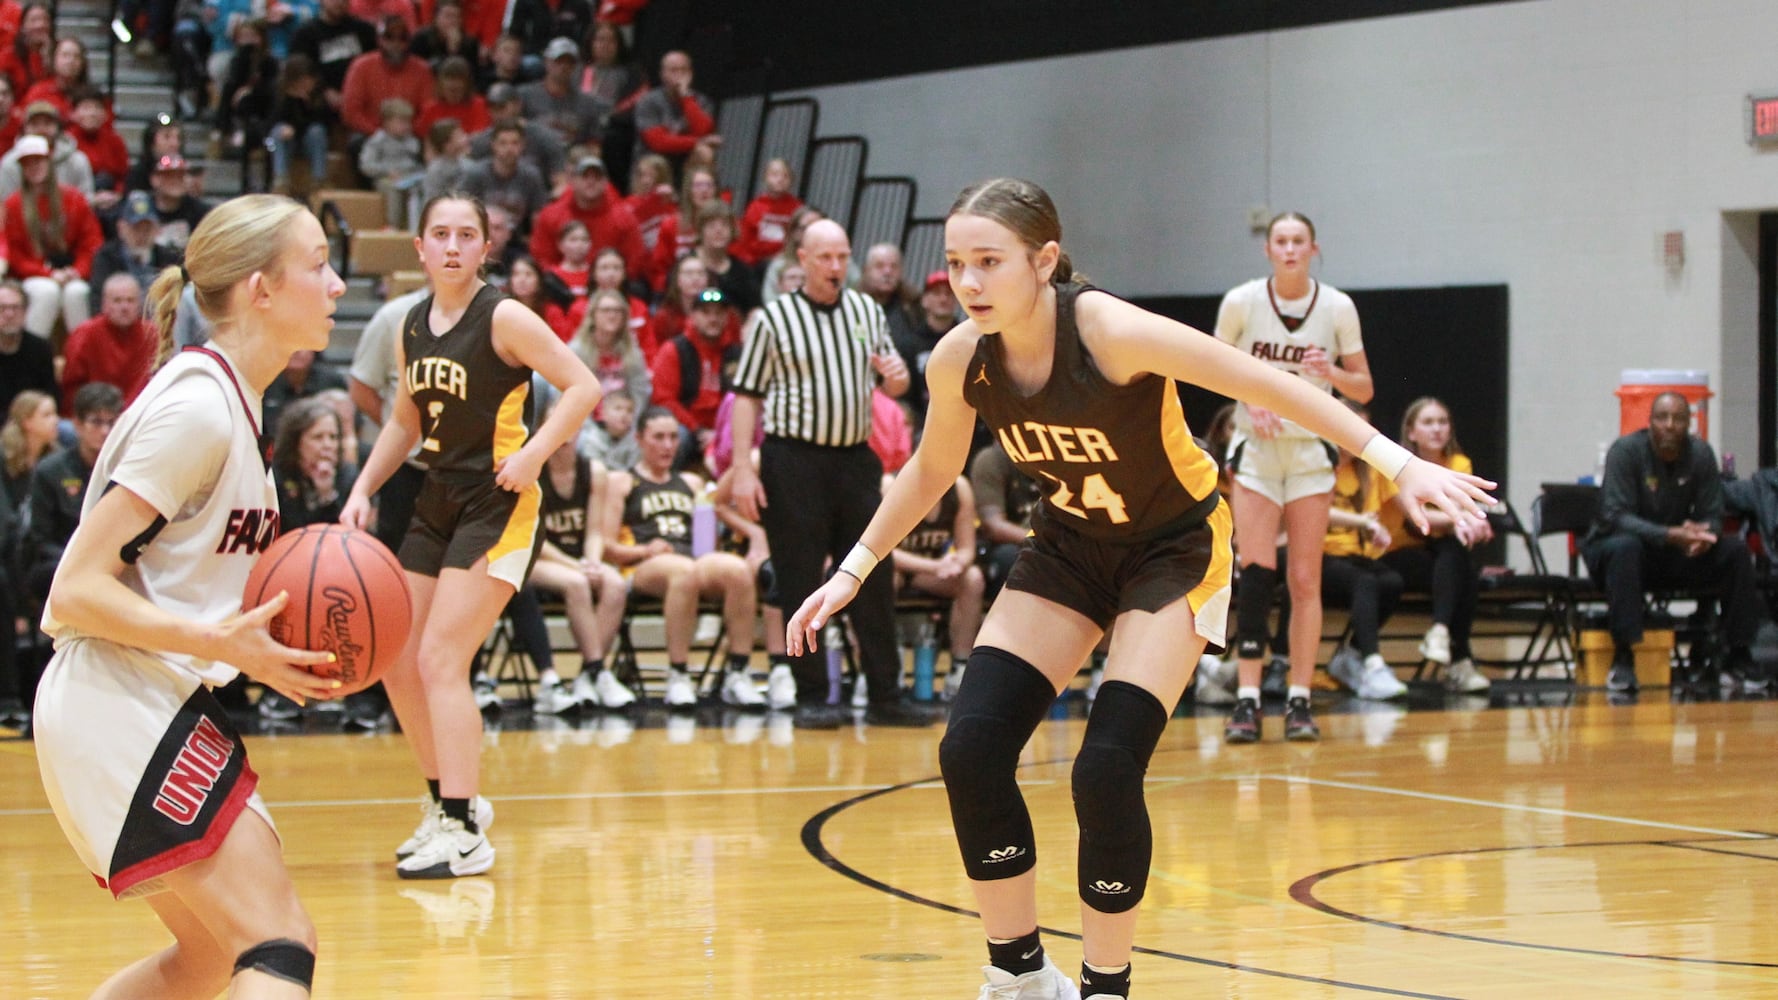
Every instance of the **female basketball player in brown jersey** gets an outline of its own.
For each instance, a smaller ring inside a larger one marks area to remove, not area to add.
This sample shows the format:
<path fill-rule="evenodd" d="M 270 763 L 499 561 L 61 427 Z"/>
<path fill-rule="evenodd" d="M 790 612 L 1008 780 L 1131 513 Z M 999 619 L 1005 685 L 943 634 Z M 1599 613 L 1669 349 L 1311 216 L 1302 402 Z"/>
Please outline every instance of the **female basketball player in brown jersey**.
<path fill-rule="evenodd" d="M 260 396 L 296 351 L 326 347 L 335 302 L 345 287 L 329 265 L 328 244 L 316 218 L 289 199 L 260 194 L 229 201 L 209 213 L 193 234 L 184 257 L 199 308 L 214 327 L 209 347 L 189 349 L 166 362 L 119 421 L 96 463 L 82 518 L 56 571 L 42 625 L 57 647 L 36 694 L 36 750 L 49 801 L 76 851 L 101 885 L 120 898 L 143 896 L 175 939 L 172 945 L 115 973 L 92 996 L 102 998 L 197 997 L 287 998 L 308 997 L 315 962 L 316 932 L 295 892 L 240 737 L 210 690 L 242 672 L 300 702 L 339 687 L 294 666 L 327 662 L 330 654 L 289 649 L 270 638 L 265 625 L 288 603 L 286 594 L 243 614 L 240 603 L 247 573 L 278 529 L 276 490 L 258 449 Z M 177 268 L 158 277 L 149 298 L 167 352 L 175 308 L 187 283 Z"/>
<path fill-rule="evenodd" d="M 430 788 L 416 834 L 398 849 L 398 874 L 405 878 L 449 878 L 486 872 L 495 854 L 483 831 L 493 811 L 478 794 L 481 720 L 468 679 L 471 660 L 514 592 L 522 585 L 541 539 L 539 473 L 551 453 L 574 438 L 601 396 L 597 378 L 535 313 L 487 285 L 480 272 L 487 249 L 488 220 L 481 203 L 468 196 L 447 193 L 426 203 L 415 245 L 434 292 L 405 318 L 397 355 L 403 374 L 393 410 L 342 513 L 341 522 L 362 528 L 370 515 L 369 499 L 411 451 L 428 470 L 400 556 L 413 597 L 413 640 L 384 680 L 393 705 Z M 563 393 L 536 432 L 528 430 L 532 371 Z"/>
<path fill-rule="evenodd" d="M 962 469 L 978 412 L 1022 470 L 1047 484 L 1030 545 L 1020 555 L 978 636 L 939 751 L 953 822 L 990 945 L 983 997 L 1070 1000 L 1081 995 L 1045 956 L 1038 939 L 1033 833 L 1014 775 L 1023 746 L 1106 629 L 1116 622 L 1106 672 L 1074 768 L 1073 789 L 1080 832 L 1078 872 L 1084 944 L 1083 985 L 1089 998 L 1127 997 L 1136 914 L 1147 880 L 1153 842 L 1141 786 L 1147 763 L 1206 643 L 1223 641 L 1231 562 L 1230 518 L 1216 491 L 1217 470 L 1186 429 L 1174 382 L 1185 379 L 1277 412 L 1351 449 L 1395 480 L 1417 521 L 1426 502 L 1457 518 L 1478 518 L 1487 483 L 1415 459 L 1323 392 L 1196 331 L 1081 284 L 1059 245 L 1060 225 L 1049 196 L 1030 182 L 998 178 L 964 190 L 947 218 L 945 251 L 952 284 L 969 318 L 940 341 L 927 367 L 931 400 L 924 438 L 850 555 L 792 617 L 787 638 L 793 653 L 813 646 L 819 629 L 857 594 L 860 582 L 939 499 Z"/>

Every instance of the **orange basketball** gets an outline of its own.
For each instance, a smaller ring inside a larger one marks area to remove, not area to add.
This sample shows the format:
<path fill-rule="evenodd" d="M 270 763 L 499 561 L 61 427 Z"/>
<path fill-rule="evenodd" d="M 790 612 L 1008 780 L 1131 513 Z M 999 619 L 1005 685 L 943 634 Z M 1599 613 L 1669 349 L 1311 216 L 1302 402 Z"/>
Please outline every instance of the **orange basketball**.
<path fill-rule="evenodd" d="M 402 651 L 411 627 L 411 600 L 404 573 L 395 556 L 370 534 L 337 524 L 313 524 L 280 536 L 262 555 L 248 577 L 243 596 L 243 609 L 255 608 L 287 590 L 290 603 L 268 624 L 272 638 L 292 648 L 333 651 L 338 662 L 309 668 L 315 675 L 338 679 L 344 684 L 335 696 L 349 695 L 376 682 Z"/>

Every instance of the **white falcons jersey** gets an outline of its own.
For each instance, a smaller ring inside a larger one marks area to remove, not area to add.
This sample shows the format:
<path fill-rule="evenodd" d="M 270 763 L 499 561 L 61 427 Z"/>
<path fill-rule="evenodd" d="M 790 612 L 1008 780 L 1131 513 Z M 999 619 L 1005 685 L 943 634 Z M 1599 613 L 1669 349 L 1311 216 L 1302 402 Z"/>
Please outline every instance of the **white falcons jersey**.
<path fill-rule="evenodd" d="M 246 579 L 259 554 L 278 536 L 279 516 L 274 480 L 258 446 L 261 395 L 240 381 L 235 364 L 214 347 L 186 349 L 169 360 L 123 413 L 97 459 L 81 514 L 84 523 L 106 490 L 123 486 L 147 501 L 162 518 L 126 550 L 122 583 L 160 608 L 187 619 L 215 624 L 239 613 Z M 226 684 L 238 671 L 228 664 L 177 654 L 117 647 L 120 654 L 134 658 L 146 657 L 212 685 Z M 42 628 L 59 644 L 83 636 L 54 620 L 46 609 Z"/>
<path fill-rule="evenodd" d="M 1325 391 L 1333 391 L 1330 381 L 1305 374 L 1301 361 L 1308 348 L 1318 347 L 1326 351 L 1331 361 L 1364 350 L 1356 307 L 1348 295 L 1325 283 L 1312 281 L 1310 294 L 1299 299 L 1274 299 L 1269 278 L 1260 278 L 1238 286 L 1227 293 L 1220 306 L 1215 334 L 1218 338 L 1283 371 L 1294 373 Z M 1251 436 L 1252 422 L 1245 402 L 1236 407 L 1235 427 L 1244 436 Z M 1287 419 L 1278 437 L 1313 438 L 1317 436 Z"/>

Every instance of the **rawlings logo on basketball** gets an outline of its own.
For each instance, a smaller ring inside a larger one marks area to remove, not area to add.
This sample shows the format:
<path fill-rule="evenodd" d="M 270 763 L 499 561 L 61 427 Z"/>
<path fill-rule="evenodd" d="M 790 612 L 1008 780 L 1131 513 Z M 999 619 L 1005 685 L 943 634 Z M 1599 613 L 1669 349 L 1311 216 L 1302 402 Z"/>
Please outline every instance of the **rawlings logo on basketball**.
<path fill-rule="evenodd" d="M 1121 881 L 1094 880 L 1091 887 L 1098 893 L 1111 895 L 1128 893 L 1132 888 Z"/>
<path fill-rule="evenodd" d="M 1026 853 L 1023 848 L 1016 846 L 1009 846 L 1001 849 L 990 849 L 985 863 L 999 863 L 1015 859 Z"/>
<path fill-rule="evenodd" d="M 358 603 L 352 594 L 339 587 L 330 586 L 323 589 L 325 626 L 319 638 L 320 648 L 333 652 L 337 659 L 338 676 L 345 681 L 359 677 L 359 661 L 364 652 L 363 645 L 353 641 L 350 625 L 351 616 L 358 610 Z"/>

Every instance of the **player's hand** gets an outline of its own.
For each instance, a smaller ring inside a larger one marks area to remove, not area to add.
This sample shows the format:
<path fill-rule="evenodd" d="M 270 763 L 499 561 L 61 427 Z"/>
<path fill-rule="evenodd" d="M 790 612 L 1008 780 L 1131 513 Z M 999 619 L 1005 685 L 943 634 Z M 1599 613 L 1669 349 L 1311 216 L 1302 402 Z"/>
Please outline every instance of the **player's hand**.
<path fill-rule="evenodd" d="M 1248 409 L 1255 438 L 1262 440 L 1273 440 L 1281 431 L 1283 427 L 1283 421 L 1275 412 L 1261 407 L 1249 405 Z"/>
<path fill-rule="evenodd" d="M 1325 349 L 1318 347 L 1310 347 L 1305 351 L 1301 363 L 1301 374 L 1320 379 L 1331 379 L 1333 367 L 1332 361 Z"/>
<path fill-rule="evenodd" d="M 342 525 L 357 530 L 367 530 L 371 512 L 371 503 L 368 497 L 354 490 L 345 503 L 342 508 L 339 520 Z"/>
<path fill-rule="evenodd" d="M 891 351 L 885 353 L 872 355 L 871 362 L 873 367 L 882 378 L 886 382 L 907 378 L 909 373 L 905 362 L 898 352 Z"/>
<path fill-rule="evenodd" d="M 1393 540 L 1390 531 L 1378 520 L 1373 518 L 1368 521 L 1366 528 L 1369 534 L 1371 544 L 1377 549 L 1387 551 Z"/>
<path fill-rule="evenodd" d="M 760 510 L 768 506 L 765 491 L 750 461 L 738 460 L 731 467 L 729 488 L 735 510 L 748 520 L 756 522 L 760 521 Z"/>
<path fill-rule="evenodd" d="M 948 552 L 937 561 L 934 575 L 941 580 L 948 580 L 956 578 L 966 570 L 967 563 L 961 554 L 953 551 Z"/>
<path fill-rule="evenodd" d="M 1453 532 L 1466 527 L 1473 528 L 1477 521 L 1486 523 L 1485 507 L 1492 507 L 1497 501 L 1486 492 L 1498 484 L 1473 475 L 1460 473 L 1418 458 L 1412 458 L 1395 479 L 1403 508 L 1423 536 L 1431 532 L 1423 507 L 1429 503 L 1452 518 Z"/>
<path fill-rule="evenodd" d="M 786 625 L 786 645 L 789 656 L 799 656 L 806 652 L 815 652 L 818 647 L 818 634 L 828 621 L 855 598 L 861 583 L 848 573 L 835 572 L 831 579 L 807 598 Z"/>
<path fill-rule="evenodd" d="M 546 456 L 539 456 L 532 454 L 533 450 L 528 444 L 499 462 L 496 466 L 496 484 L 502 489 L 515 493 L 521 492 L 537 482 Z"/>
<path fill-rule="evenodd" d="M 269 623 L 288 605 L 288 592 L 280 591 L 278 595 L 255 609 L 246 610 L 216 626 L 215 659 L 233 666 L 248 676 L 303 704 L 308 700 L 330 698 L 341 688 L 341 681 L 315 676 L 297 665 L 320 666 L 334 661 L 334 654 L 326 651 L 309 651 L 284 646 L 272 638 L 268 630 Z"/>

